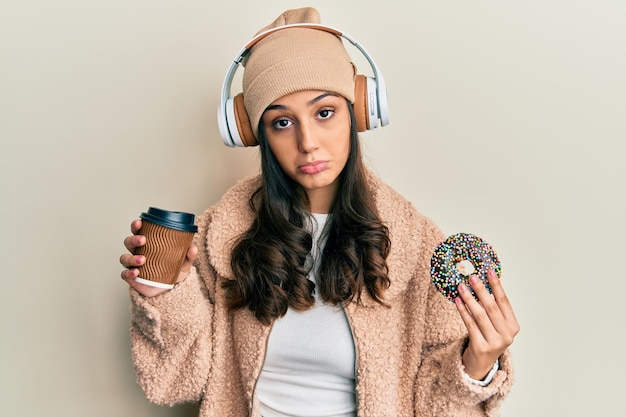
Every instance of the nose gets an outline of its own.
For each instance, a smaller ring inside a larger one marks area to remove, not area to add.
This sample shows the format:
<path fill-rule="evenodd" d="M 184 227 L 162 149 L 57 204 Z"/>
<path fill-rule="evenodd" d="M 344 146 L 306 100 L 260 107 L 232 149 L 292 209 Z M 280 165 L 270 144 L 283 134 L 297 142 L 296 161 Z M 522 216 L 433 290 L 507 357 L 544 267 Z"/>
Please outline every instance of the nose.
<path fill-rule="evenodd" d="M 315 132 L 310 123 L 299 123 L 298 136 L 298 147 L 301 152 L 305 153 L 309 153 L 319 148 L 319 141 Z"/>

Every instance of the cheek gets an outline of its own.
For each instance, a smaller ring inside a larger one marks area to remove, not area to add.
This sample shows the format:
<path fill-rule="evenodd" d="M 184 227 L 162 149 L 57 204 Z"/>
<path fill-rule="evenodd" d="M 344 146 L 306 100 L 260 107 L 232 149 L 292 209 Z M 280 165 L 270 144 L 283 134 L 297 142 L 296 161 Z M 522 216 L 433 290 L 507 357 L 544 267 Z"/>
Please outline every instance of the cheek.
<path fill-rule="evenodd" d="M 350 131 L 349 129 L 341 136 L 345 139 L 336 143 L 336 147 L 335 152 L 337 157 L 341 158 L 345 163 L 349 156 L 351 150 L 350 141 Z"/>
<path fill-rule="evenodd" d="M 347 161 L 349 157 L 350 151 L 350 144 L 349 139 L 341 148 L 339 151 L 340 157 L 344 166 Z"/>
<path fill-rule="evenodd" d="M 281 168 L 285 171 L 290 165 L 290 163 L 293 159 L 295 154 L 291 147 L 284 143 L 280 144 L 274 143 L 268 141 L 269 148 L 274 157 Z"/>

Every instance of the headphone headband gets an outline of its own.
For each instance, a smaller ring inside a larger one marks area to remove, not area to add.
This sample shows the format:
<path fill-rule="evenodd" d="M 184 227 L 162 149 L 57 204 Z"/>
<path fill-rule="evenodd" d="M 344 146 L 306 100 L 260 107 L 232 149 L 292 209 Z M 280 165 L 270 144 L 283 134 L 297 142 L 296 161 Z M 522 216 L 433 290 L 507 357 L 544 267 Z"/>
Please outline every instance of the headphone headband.
<path fill-rule="evenodd" d="M 224 144 L 231 147 L 238 146 L 246 146 L 237 133 L 236 119 L 233 115 L 232 100 L 230 92 L 235 73 L 241 63 L 254 45 L 273 33 L 292 28 L 306 28 L 324 31 L 335 35 L 346 40 L 361 52 L 368 62 L 373 72 L 375 84 L 375 92 L 369 93 L 368 105 L 370 114 L 376 114 L 380 121 L 381 126 L 386 126 L 389 122 L 388 105 L 385 82 L 376 64 L 364 48 L 350 36 L 330 26 L 312 23 L 294 23 L 273 28 L 258 34 L 247 43 L 237 54 L 230 65 L 223 81 L 221 92 L 220 106 L 218 110 L 218 125 Z M 375 129 L 378 125 L 377 119 L 370 129 Z"/>
<path fill-rule="evenodd" d="M 285 29 L 292 28 L 306 28 L 319 30 L 327 32 L 333 34 L 337 36 L 342 37 L 342 33 L 338 30 L 331 27 L 319 24 L 311 23 L 296 23 L 276 27 L 272 28 L 258 34 L 245 45 L 243 49 L 245 50 L 249 50 L 257 43 L 266 37 L 271 34 Z"/>

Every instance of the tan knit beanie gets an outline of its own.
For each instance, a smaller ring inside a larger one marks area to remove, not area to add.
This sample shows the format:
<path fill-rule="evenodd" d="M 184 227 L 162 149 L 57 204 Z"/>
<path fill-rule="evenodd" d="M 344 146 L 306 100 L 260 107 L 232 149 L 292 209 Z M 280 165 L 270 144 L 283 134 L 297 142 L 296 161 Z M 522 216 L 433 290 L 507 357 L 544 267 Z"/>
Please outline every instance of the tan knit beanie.
<path fill-rule="evenodd" d="M 309 28 L 288 28 L 271 34 L 252 47 L 244 63 L 243 86 L 244 104 L 250 120 L 254 135 L 258 138 L 258 125 L 263 112 L 273 102 L 283 96 L 294 92 L 311 89 L 335 92 L 354 102 L 354 80 L 356 69 L 343 45 L 341 38 L 328 32 Z M 308 7 L 284 11 L 274 22 L 260 30 L 257 34 L 281 26 L 298 23 L 320 23 L 320 15 L 316 9 Z"/>

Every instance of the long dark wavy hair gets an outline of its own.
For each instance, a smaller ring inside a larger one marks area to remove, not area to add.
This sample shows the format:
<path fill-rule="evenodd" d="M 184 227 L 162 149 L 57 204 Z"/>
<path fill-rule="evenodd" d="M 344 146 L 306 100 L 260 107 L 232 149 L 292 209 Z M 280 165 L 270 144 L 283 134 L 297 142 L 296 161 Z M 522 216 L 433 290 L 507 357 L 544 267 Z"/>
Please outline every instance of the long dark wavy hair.
<path fill-rule="evenodd" d="M 230 311 L 248 307 L 264 325 L 284 315 L 289 307 L 302 311 L 314 305 L 313 291 L 318 291 L 324 301 L 334 304 L 356 301 L 360 303 L 363 289 L 378 303 L 385 305 L 383 294 L 390 284 L 386 260 L 390 247 L 388 229 L 379 218 L 372 192 L 365 181 L 365 171 L 352 106 L 348 101 L 351 119 L 350 152 L 346 165 L 340 175 L 339 188 L 326 226 L 327 240 L 322 252 L 322 258 L 316 285 L 308 279 L 310 264 L 306 259 L 312 248 L 312 237 L 306 228 L 309 211 L 309 201 L 305 190 L 283 172 L 269 147 L 262 122 L 258 131 L 261 159 L 261 185 L 251 196 L 249 203 L 256 216 L 250 228 L 240 237 L 233 250 L 231 264 L 235 279 L 225 281 L 224 286 L 227 291 L 227 303 Z"/>

